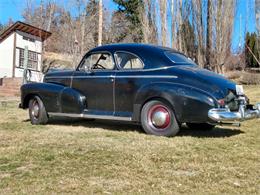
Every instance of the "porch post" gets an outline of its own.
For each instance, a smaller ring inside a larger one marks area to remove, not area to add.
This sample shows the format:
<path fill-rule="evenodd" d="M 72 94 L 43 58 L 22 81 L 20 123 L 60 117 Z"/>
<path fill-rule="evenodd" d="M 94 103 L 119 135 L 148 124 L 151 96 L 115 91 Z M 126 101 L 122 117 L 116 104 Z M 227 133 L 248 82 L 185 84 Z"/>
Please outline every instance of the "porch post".
<path fill-rule="evenodd" d="M 23 69 L 24 67 L 23 76 L 23 84 L 26 84 L 27 82 L 27 74 L 28 60 L 28 46 L 25 46 L 24 53 L 24 58 Z"/>

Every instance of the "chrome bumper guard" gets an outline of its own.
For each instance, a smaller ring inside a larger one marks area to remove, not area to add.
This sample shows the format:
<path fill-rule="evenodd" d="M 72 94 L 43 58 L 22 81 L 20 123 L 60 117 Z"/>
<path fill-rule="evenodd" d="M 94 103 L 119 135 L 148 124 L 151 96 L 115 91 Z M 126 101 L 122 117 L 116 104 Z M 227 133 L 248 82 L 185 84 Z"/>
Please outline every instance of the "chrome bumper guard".
<path fill-rule="evenodd" d="M 258 103 L 251 109 L 246 109 L 246 106 L 242 105 L 240 105 L 239 110 L 238 112 L 233 112 L 228 108 L 214 108 L 209 110 L 208 115 L 209 118 L 216 122 L 231 122 L 247 120 L 255 118 L 260 118 L 260 103 Z"/>

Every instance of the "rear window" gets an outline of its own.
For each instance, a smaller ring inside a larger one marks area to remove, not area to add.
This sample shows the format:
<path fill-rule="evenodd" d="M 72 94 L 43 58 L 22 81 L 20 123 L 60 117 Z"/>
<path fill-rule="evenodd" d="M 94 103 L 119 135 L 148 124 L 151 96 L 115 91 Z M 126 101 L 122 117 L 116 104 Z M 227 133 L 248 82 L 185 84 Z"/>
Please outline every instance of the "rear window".
<path fill-rule="evenodd" d="M 192 60 L 184 55 L 180 54 L 181 53 L 177 53 L 170 51 L 166 51 L 165 54 L 173 63 L 180 64 L 191 64 L 196 65 Z"/>

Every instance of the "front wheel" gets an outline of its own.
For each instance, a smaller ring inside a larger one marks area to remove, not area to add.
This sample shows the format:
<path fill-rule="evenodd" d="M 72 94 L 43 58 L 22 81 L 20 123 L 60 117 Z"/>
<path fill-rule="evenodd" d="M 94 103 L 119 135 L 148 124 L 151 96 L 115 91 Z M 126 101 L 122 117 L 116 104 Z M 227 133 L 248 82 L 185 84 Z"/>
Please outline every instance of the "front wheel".
<path fill-rule="evenodd" d="M 155 135 L 160 136 L 165 136 L 169 137 L 174 136 L 178 133 L 180 128 L 172 108 L 167 104 L 161 101 L 155 100 L 154 100 L 147 102 L 143 107 L 141 113 L 141 123 L 143 128 L 146 133 Z"/>
<path fill-rule="evenodd" d="M 48 116 L 43 103 L 41 99 L 38 96 L 34 96 L 29 102 L 29 114 L 31 122 L 33 125 L 46 124 L 48 121 Z"/>

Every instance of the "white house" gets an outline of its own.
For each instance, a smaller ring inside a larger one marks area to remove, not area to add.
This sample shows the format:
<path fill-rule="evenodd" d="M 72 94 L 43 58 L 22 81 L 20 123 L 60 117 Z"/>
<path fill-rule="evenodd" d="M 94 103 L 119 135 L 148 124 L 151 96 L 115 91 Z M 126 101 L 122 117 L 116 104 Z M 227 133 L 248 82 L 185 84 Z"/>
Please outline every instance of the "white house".
<path fill-rule="evenodd" d="M 51 34 L 51 33 L 33 26 L 32 26 L 19 21 L 0 34 L 0 78 L 8 78 L 13 77 L 11 78 L 23 77 L 24 67 L 25 48 L 28 48 L 28 63 L 27 67 L 29 71 L 28 72 L 31 81 L 35 81 L 39 82 L 42 78 L 41 67 L 42 63 L 42 47 L 43 43 Z"/>

